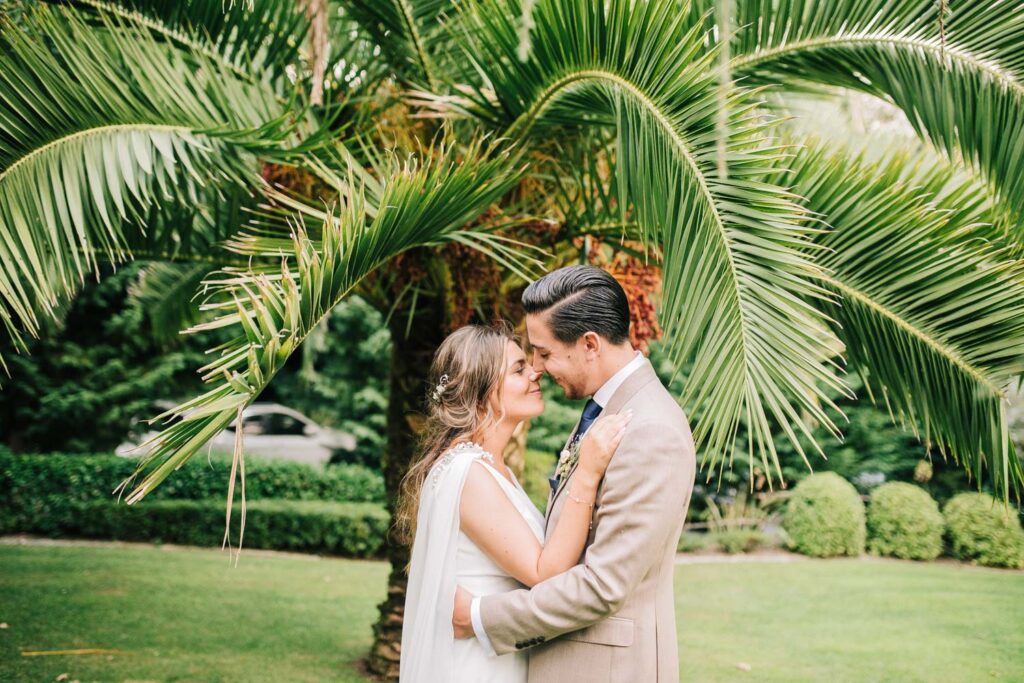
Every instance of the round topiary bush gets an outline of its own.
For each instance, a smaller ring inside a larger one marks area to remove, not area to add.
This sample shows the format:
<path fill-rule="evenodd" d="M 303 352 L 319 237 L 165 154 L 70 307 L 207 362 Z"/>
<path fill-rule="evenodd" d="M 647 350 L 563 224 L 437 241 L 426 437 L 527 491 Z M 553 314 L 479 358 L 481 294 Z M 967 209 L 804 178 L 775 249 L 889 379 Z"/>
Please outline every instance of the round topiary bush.
<path fill-rule="evenodd" d="M 1024 568 L 1024 534 L 1015 510 L 986 494 L 976 493 L 964 493 L 956 496 L 947 503 L 944 513 L 953 555 L 959 559 L 971 561 L 982 565 L 1015 568 Z"/>
<path fill-rule="evenodd" d="M 826 472 L 809 476 L 798 484 L 789 500 L 783 520 L 783 526 L 789 538 L 789 546 L 797 552 L 817 557 L 856 556 L 864 552 L 866 531 L 864 506 L 854 486 L 835 473 Z"/>
<path fill-rule="evenodd" d="M 914 560 L 933 560 L 941 554 L 944 521 L 936 502 L 926 491 L 912 484 L 900 482 L 891 482 L 880 486 L 872 492 L 871 501 L 867 509 L 868 550 L 874 554 Z"/>

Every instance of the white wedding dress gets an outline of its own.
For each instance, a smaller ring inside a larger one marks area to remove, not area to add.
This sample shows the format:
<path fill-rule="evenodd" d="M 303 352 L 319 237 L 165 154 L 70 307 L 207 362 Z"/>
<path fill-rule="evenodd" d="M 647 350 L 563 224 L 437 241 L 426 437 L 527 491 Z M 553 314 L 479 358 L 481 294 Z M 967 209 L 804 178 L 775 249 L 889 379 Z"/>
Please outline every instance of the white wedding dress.
<path fill-rule="evenodd" d="M 523 586 L 503 570 L 459 529 L 459 503 L 466 476 L 473 462 L 480 462 L 494 477 L 542 544 L 544 533 L 544 519 L 517 480 L 509 481 L 487 462 L 490 456 L 477 444 L 459 444 L 441 457 L 428 474 L 421 492 L 404 615 L 400 671 L 400 683 L 525 683 L 527 679 L 527 655 L 523 651 L 494 657 L 487 655 L 476 638 L 455 641 L 451 622 L 456 584 L 477 596 L 506 592 Z"/>

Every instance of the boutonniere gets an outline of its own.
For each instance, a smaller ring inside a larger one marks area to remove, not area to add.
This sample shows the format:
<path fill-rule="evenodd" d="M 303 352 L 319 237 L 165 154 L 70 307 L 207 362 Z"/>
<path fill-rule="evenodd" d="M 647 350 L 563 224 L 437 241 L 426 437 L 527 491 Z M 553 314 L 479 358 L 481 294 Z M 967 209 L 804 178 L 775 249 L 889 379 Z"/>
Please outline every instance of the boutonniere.
<path fill-rule="evenodd" d="M 581 440 L 578 435 L 570 444 L 568 448 L 562 450 L 556 471 L 556 475 L 560 482 L 566 477 L 579 458 Z"/>

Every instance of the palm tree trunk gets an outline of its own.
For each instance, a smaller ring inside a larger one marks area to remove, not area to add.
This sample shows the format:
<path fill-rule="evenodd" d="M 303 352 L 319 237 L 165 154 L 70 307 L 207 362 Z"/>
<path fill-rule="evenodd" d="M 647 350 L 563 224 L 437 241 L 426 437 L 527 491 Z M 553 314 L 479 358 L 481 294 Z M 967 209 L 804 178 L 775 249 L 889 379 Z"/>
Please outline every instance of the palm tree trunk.
<path fill-rule="evenodd" d="M 422 412 L 429 370 L 433 355 L 447 331 L 446 305 L 442 296 L 429 300 L 422 296 L 417 301 L 412 325 L 404 315 L 394 315 L 390 323 L 392 342 L 387 437 L 387 450 L 382 459 L 388 508 L 393 520 L 400 483 L 411 463 L 416 448 L 415 421 Z M 391 566 L 386 600 L 379 605 L 379 619 L 374 628 L 375 640 L 367 661 L 368 670 L 391 681 L 398 678 L 402 623 L 406 589 L 405 568 L 409 560 L 410 548 L 398 542 L 392 533 L 388 535 L 387 558 Z"/>

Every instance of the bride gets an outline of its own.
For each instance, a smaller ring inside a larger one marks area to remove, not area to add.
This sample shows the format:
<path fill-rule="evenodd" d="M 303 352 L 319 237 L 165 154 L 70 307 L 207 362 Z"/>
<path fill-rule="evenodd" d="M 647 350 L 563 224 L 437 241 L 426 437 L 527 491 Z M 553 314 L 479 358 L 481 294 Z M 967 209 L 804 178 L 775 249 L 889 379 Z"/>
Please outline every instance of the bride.
<path fill-rule="evenodd" d="M 599 417 L 579 443 L 579 463 L 571 482 L 567 507 L 545 543 L 544 520 L 504 461 L 504 451 L 519 423 L 543 413 L 544 404 L 539 385 L 540 374 L 533 371 L 519 342 L 507 327 L 470 326 L 457 329 L 439 346 L 431 370 L 433 388 L 420 453 L 403 482 L 397 513 L 398 530 L 413 540 L 401 645 L 400 680 L 404 683 L 447 683 L 487 681 L 498 683 L 525 683 L 528 677 L 525 651 L 490 657 L 477 639 L 455 640 L 451 623 L 456 583 L 478 596 L 529 587 L 577 564 L 585 546 L 598 485 L 629 420 L 628 414 Z"/>

